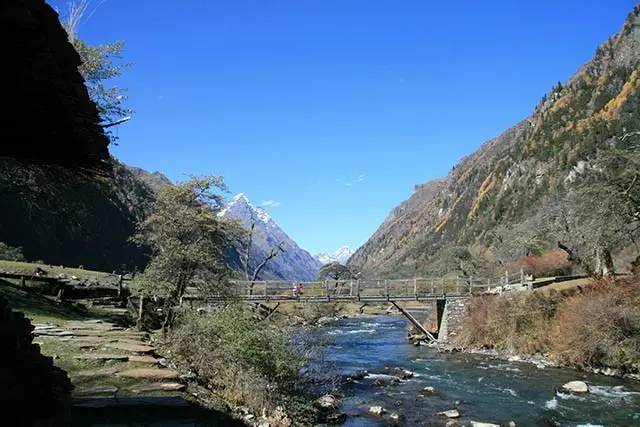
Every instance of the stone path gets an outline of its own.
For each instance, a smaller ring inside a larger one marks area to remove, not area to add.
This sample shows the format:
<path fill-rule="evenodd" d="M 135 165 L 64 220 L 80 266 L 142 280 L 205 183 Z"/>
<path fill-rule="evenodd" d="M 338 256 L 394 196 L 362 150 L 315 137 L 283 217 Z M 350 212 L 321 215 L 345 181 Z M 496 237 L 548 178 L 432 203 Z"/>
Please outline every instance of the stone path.
<path fill-rule="evenodd" d="M 114 398 L 118 400 L 134 396 L 130 403 L 139 401 L 146 398 L 139 395 L 150 395 L 163 401 L 163 395 L 172 402 L 170 398 L 176 396 L 181 398 L 185 385 L 180 382 L 180 376 L 177 371 L 165 367 L 166 363 L 165 359 L 156 357 L 156 347 L 151 344 L 148 333 L 125 328 L 114 323 L 98 319 L 86 319 L 69 321 L 59 325 L 43 324 L 36 324 L 33 333 L 38 340 L 45 343 L 49 340 L 64 344 L 64 348 L 69 351 L 62 356 L 67 364 L 74 366 L 80 363 L 80 370 L 68 369 L 69 375 L 76 388 L 73 394 L 82 398 L 80 405 L 87 407 L 104 404 L 89 400 L 91 397 L 102 398 Z M 120 313 L 121 309 L 114 309 L 114 313 Z M 72 360 L 79 361 L 73 365 Z"/>

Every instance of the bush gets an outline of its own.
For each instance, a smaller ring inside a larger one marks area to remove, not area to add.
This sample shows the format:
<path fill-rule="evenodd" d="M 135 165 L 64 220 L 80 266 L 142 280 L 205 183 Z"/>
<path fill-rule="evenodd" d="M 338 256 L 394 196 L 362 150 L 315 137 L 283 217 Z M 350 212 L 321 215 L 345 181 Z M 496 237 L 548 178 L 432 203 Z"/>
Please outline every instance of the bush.
<path fill-rule="evenodd" d="M 465 346 L 491 348 L 502 351 L 522 353 L 534 353 L 547 351 L 548 345 L 546 331 L 549 321 L 553 318 L 558 301 L 558 296 L 548 297 L 537 293 L 508 295 L 498 297 L 494 296 L 484 296 L 476 298 L 471 303 L 468 316 L 464 321 L 459 343 Z"/>
<path fill-rule="evenodd" d="M 19 246 L 18 248 L 12 247 L 0 241 L 0 260 L 15 261 L 26 261 L 22 253 L 22 250 Z"/>
<path fill-rule="evenodd" d="M 190 310 L 179 313 L 176 327 L 172 330 L 169 341 L 173 354 L 211 388 L 233 403 L 247 406 L 257 413 L 266 407 L 269 412 L 295 394 L 300 370 L 304 364 L 304 359 L 292 342 L 290 336 L 287 332 L 268 323 L 256 320 L 238 306 L 231 306 L 212 313 L 199 314 Z"/>
<path fill-rule="evenodd" d="M 630 372 L 640 372 L 640 284 L 637 279 L 617 282 L 603 281 L 589 288 L 582 293 L 570 297 L 562 303 L 550 329 L 551 342 L 555 357 L 561 362 L 582 367 L 609 367 Z"/>
<path fill-rule="evenodd" d="M 486 348 L 523 354 L 544 353 L 563 364 L 587 368 L 611 367 L 626 372 L 640 373 L 640 278 L 613 281 L 601 281 L 585 288 L 561 293 L 552 292 L 548 295 L 538 292 L 523 294 L 475 297 L 471 302 L 456 344 L 463 347 Z"/>
<path fill-rule="evenodd" d="M 523 269 L 525 273 L 532 274 L 537 277 L 556 276 L 569 275 L 572 271 L 572 266 L 568 259 L 567 255 L 564 251 L 558 250 L 552 250 L 538 256 L 533 255 L 522 257 L 513 263 L 512 269 Z"/>

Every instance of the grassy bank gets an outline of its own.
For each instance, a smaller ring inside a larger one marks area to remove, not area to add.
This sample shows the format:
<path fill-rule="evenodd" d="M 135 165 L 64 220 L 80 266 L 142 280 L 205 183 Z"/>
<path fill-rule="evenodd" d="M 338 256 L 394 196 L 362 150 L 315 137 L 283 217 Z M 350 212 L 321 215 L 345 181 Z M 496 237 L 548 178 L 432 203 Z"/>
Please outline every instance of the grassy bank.
<path fill-rule="evenodd" d="M 463 322 L 460 334 L 455 344 L 464 348 L 486 348 L 504 352 L 525 355 L 542 354 L 561 364 L 587 369 L 612 368 L 622 373 L 640 373 L 640 277 L 615 280 L 603 280 L 592 284 L 559 291 L 538 292 L 509 295 L 476 297 L 471 302 L 467 316 Z"/>

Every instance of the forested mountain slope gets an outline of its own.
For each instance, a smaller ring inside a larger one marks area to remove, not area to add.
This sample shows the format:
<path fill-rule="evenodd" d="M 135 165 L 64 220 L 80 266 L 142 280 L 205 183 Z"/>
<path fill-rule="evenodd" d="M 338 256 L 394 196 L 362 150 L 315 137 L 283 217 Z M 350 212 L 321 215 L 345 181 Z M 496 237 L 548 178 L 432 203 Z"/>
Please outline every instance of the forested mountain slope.
<path fill-rule="evenodd" d="M 475 248 L 477 253 L 490 252 L 499 230 L 514 229 L 533 215 L 538 215 L 579 176 L 581 171 L 599 150 L 607 150 L 611 140 L 629 132 L 640 129 L 640 7 L 636 6 L 629 16 L 620 32 L 601 45 L 590 62 L 585 65 L 565 84 L 558 84 L 544 96 L 531 115 L 496 138 L 487 142 L 475 153 L 461 160 L 444 179 L 417 186 L 412 197 L 395 209 L 375 233 L 349 260 L 350 265 L 376 275 L 406 275 L 421 274 L 448 269 L 443 257 L 447 250 L 458 247 Z"/>

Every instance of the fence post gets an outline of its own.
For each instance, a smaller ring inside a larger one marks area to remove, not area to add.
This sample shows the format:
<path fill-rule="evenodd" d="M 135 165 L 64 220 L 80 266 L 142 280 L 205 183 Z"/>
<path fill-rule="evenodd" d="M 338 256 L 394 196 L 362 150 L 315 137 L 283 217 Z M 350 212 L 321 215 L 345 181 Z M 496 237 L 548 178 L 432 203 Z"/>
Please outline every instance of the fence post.
<path fill-rule="evenodd" d="M 459 277 L 460 276 L 456 275 L 456 293 L 459 294 L 460 294 L 460 282 Z"/>
<path fill-rule="evenodd" d="M 435 295 L 435 279 L 431 279 L 431 295 Z"/>
<path fill-rule="evenodd" d="M 264 281 L 264 297 L 267 298 L 268 296 L 268 282 L 266 281 Z"/>
<path fill-rule="evenodd" d="M 357 300 L 360 301 L 360 279 L 356 279 L 356 292 Z"/>
<path fill-rule="evenodd" d="M 327 301 L 330 301 L 329 288 L 328 280 L 325 280 L 325 290 Z"/>
<path fill-rule="evenodd" d="M 24 290 L 26 287 L 26 281 L 24 276 L 21 276 L 20 280 L 21 284 L 21 286 Z"/>
<path fill-rule="evenodd" d="M 416 300 L 418 300 L 417 283 L 417 278 L 414 278 L 414 296 Z"/>
<path fill-rule="evenodd" d="M 505 270 L 505 286 L 509 284 L 509 275 L 508 270 Z"/>
<path fill-rule="evenodd" d="M 388 287 L 388 282 L 386 278 L 384 281 L 384 285 L 385 295 L 388 301 L 389 298 Z"/>
<path fill-rule="evenodd" d="M 144 294 L 140 294 L 139 303 L 138 313 L 137 326 L 139 330 L 142 326 L 143 307 L 144 305 Z"/>
<path fill-rule="evenodd" d="M 443 276 L 441 279 L 441 286 L 442 294 L 445 295 L 446 295 L 445 284 L 445 280 Z"/>
<path fill-rule="evenodd" d="M 470 276 L 469 279 L 469 295 L 472 295 L 473 283 L 473 276 Z"/>

